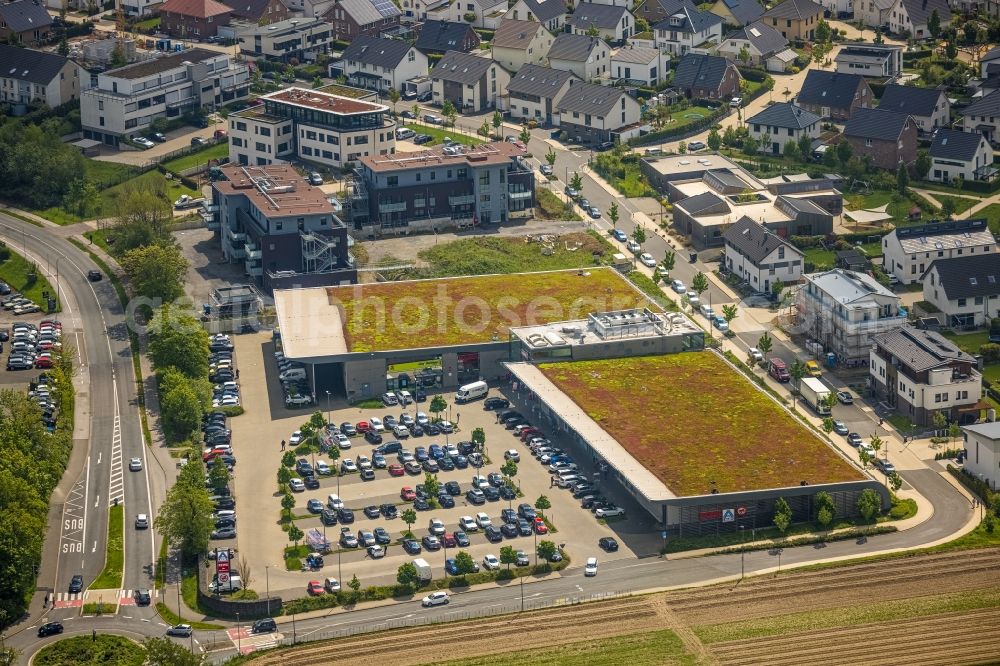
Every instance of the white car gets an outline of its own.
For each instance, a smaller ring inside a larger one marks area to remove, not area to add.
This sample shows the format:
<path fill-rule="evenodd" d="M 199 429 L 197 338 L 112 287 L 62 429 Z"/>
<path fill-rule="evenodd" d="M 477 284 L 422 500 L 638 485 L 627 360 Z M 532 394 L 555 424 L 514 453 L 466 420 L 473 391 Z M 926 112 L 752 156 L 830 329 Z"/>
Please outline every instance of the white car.
<path fill-rule="evenodd" d="M 358 468 L 356 464 L 353 460 L 349 459 L 344 459 L 341 464 L 341 469 L 342 473 L 348 473 L 357 472 Z"/>
<path fill-rule="evenodd" d="M 674 279 L 671 286 L 674 291 L 679 294 L 685 294 L 687 290 L 685 285 L 683 281 L 679 279 Z"/>
<path fill-rule="evenodd" d="M 130 458 L 129 466 L 129 470 L 135 472 L 142 470 L 142 463 L 141 459 L 137 457 Z"/>
<path fill-rule="evenodd" d="M 371 417 L 368 421 L 370 428 L 376 432 L 385 432 L 385 427 L 380 419 L 376 417 Z"/>
<path fill-rule="evenodd" d="M 597 575 L 598 561 L 596 557 L 591 557 L 587 559 L 585 566 L 585 576 L 591 577 Z"/>
<path fill-rule="evenodd" d="M 291 435 L 287 444 L 291 447 L 295 447 L 302 442 L 302 435 L 300 430 L 295 430 Z"/>
<path fill-rule="evenodd" d="M 397 424 L 397 425 L 393 427 L 393 434 L 398 438 L 407 438 L 410 434 L 409 430 L 406 426 L 401 424 Z"/>
<path fill-rule="evenodd" d="M 429 523 L 429 531 L 431 535 L 436 536 L 441 536 L 445 534 L 445 527 L 443 521 L 436 518 L 432 518 Z"/>
<path fill-rule="evenodd" d="M 294 478 L 289 481 L 289 487 L 292 492 L 304 492 L 305 488 L 304 484 L 302 480 L 298 478 Z"/>
<path fill-rule="evenodd" d="M 316 461 L 315 468 L 317 474 L 322 475 L 332 475 L 332 469 L 326 461 L 320 460 Z"/>
<path fill-rule="evenodd" d="M 428 425 L 430 422 L 429 418 L 426 413 L 422 412 L 416 412 L 416 423 L 422 427 Z"/>
<path fill-rule="evenodd" d="M 372 469 L 372 464 L 369 458 L 363 455 L 358 455 L 356 461 L 356 463 L 359 469 Z"/>
<path fill-rule="evenodd" d="M 478 512 L 475 519 L 477 524 L 480 528 L 484 529 L 492 525 L 491 519 L 487 514 L 483 512 Z"/>
<path fill-rule="evenodd" d="M 492 571 L 500 569 L 500 562 L 496 556 L 492 554 L 487 554 L 483 559 L 483 563 L 485 570 Z"/>
<path fill-rule="evenodd" d="M 619 507 L 615 507 L 604 507 L 600 508 L 596 511 L 596 515 L 598 518 L 602 518 L 620 516 L 625 516 L 625 510 Z"/>
<path fill-rule="evenodd" d="M 437 591 L 425 596 L 422 600 L 422 606 L 429 607 L 448 604 L 450 600 L 448 593 L 443 591 Z"/>
<path fill-rule="evenodd" d="M 137 137 L 133 139 L 133 142 L 147 149 L 151 148 L 155 146 L 154 142 L 144 137 Z"/>
<path fill-rule="evenodd" d="M 626 246 L 627 250 L 634 254 L 639 254 L 642 248 L 640 244 L 634 240 L 627 240 Z"/>
<path fill-rule="evenodd" d="M 347 436 L 339 432 L 334 435 L 334 439 L 335 439 L 340 449 L 347 449 L 351 448 L 351 441 Z"/>
<path fill-rule="evenodd" d="M 652 268 L 656 267 L 657 263 L 650 253 L 642 253 L 639 257 L 640 262 L 647 267 Z"/>
<path fill-rule="evenodd" d="M 518 451 L 514 449 L 510 449 L 505 452 L 504 456 L 506 460 L 511 460 L 515 462 L 520 462 L 520 457 Z"/>
<path fill-rule="evenodd" d="M 213 407 L 219 407 L 238 406 L 240 405 L 240 401 L 238 397 L 234 395 L 227 395 L 218 400 L 213 400 Z"/>
<path fill-rule="evenodd" d="M 327 504 L 330 509 L 337 510 L 344 507 L 343 501 L 335 494 L 328 495 Z"/>
<path fill-rule="evenodd" d="M 730 102 L 730 108 L 739 108 L 743 103 L 742 97 L 733 97 Z"/>
<path fill-rule="evenodd" d="M 476 532 L 479 528 L 475 520 L 470 516 L 464 516 L 459 519 L 459 526 L 462 531 L 469 532 Z"/>
<path fill-rule="evenodd" d="M 762 353 L 756 347 L 751 347 L 748 351 L 749 358 L 753 359 L 754 363 L 762 363 L 764 359 Z"/>
<path fill-rule="evenodd" d="M 288 395 L 285 400 L 286 406 L 306 406 L 311 405 L 313 401 L 311 396 L 299 394 L 299 395 Z"/>
<path fill-rule="evenodd" d="M 380 559 L 385 556 L 385 552 L 384 548 L 380 545 L 376 544 L 368 547 L 367 551 L 368 555 L 371 559 Z"/>

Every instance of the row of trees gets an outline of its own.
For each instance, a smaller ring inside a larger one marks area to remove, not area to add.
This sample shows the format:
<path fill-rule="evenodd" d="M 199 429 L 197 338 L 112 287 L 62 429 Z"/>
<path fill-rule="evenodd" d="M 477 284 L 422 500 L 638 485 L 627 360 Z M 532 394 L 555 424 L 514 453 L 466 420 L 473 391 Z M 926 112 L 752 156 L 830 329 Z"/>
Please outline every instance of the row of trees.
<path fill-rule="evenodd" d="M 811 517 L 821 528 L 826 529 L 830 527 L 837 515 L 837 507 L 831 495 L 825 491 L 820 491 L 813 496 Z M 861 492 L 856 501 L 856 507 L 860 515 L 867 521 L 872 521 L 881 510 L 882 500 L 878 492 L 869 488 Z M 791 507 L 784 498 L 780 497 L 776 500 L 773 523 L 780 533 L 784 534 L 792 524 L 793 514 Z"/>

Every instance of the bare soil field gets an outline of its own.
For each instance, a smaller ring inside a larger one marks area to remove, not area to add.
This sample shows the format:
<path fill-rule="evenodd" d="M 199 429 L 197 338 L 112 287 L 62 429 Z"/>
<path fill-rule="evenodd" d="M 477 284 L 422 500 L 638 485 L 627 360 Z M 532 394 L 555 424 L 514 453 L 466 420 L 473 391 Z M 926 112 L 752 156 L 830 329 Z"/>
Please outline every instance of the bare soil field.
<path fill-rule="evenodd" d="M 553 647 L 620 636 L 622 645 L 669 628 L 680 637 L 687 654 L 664 659 L 664 663 L 715 663 L 751 666 L 759 664 L 968 664 L 996 662 L 1000 637 L 1000 607 L 971 608 L 957 612 L 919 611 L 925 598 L 929 603 L 949 594 L 981 593 L 990 598 L 1000 562 L 1000 549 L 986 549 L 920 556 L 749 580 L 741 584 L 700 588 L 458 623 L 403 629 L 378 636 L 361 635 L 268 653 L 250 661 L 255 666 L 299 666 L 346 663 L 366 658 L 385 666 L 440 663 L 442 645 L 447 647 L 447 658 L 457 660 L 482 658 L 484 644 L 522 665 L 587 663 L 586 656 L 577 649 L 557 658 L 551 653 Z M 844 611 L 844 625 L 699 644 L 697 636 L 721 625 L 787 617 L 840 609 Z M 849 617 L 851 608 L 897 600 L 918 609 L 912 617 L 860 624 Z M 614 653 L 618 648 L 603 640 L 598 650 Z M 517 636 L 517 642 L 497 638 Z"/>

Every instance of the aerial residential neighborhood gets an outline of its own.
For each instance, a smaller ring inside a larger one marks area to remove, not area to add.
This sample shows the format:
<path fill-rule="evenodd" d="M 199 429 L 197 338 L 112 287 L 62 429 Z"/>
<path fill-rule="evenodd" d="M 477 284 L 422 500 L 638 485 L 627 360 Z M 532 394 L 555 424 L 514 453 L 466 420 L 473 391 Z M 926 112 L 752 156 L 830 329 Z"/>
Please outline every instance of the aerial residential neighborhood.
<path fill-rule="evenodd" d="M 955 0 L 590 0 L 179 0 L 96 3 L 17 0 L 0 3 L 0 384 L 0 560 L 0 653 L 4 664 L 316 664 L 365 659 L 404 664 L 504 662 L 517 664 L 990 663 L 997 661 L 1000 547 L 1000 16 L 993 5 Z"/>

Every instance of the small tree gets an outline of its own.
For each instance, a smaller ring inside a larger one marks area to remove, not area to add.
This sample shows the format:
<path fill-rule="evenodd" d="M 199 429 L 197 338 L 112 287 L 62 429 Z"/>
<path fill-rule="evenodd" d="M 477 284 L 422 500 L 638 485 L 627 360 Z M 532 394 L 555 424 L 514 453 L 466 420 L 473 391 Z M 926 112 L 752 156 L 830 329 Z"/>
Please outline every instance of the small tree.
<path fill-rule="evenodd" d="M 538 543 L 537 555 L 546 561 L 551 561 L 557 550 L 556 544 L 553 542 L 548 540 L 544 540 Z"/>
<path fill-rule="evenodd" d="M 608 219 L 612 222 L 613 228 L 616 228 L 617 223 L 619 219 L 619 209 L 616 201 L 612 203 L 607 212 Z"/>
<path fill-rule="evenodd" d="M 495 110 L 492 119 L 492 124 L 494 131 L 498 133 L 502 125 L 503 121 L 503 116 L 500 110 Z"/>
<path fill-rule="evenodd" d="M 722 138 L 717 129 L 713 127 L 708 134 L 706 142 L 709 148 L 713 151 L 718 151 L 722 143 Z"/>
<path fill-rule="evenodd" d="M 949 39 L 946 41 L 945 54 L 948 59 L 954 60 L 958 53 L 957 46 L 954 39 Z"/>
<path fill-rule="evenodd" d="M 891 489 L 894 493 L 898 491 L 902 485 L 902 480 L 899 474 L 894 471 L 889 477 L 889 484 Z"/>
<path fill-rule="evenodd" d="M 518 464 L 513 460 L 508 460 L 501 466 L 500 470 L 501 474 L 505 476 L 512 483 L 513 478 L 517 476 L 518 470 Z"/>
<path fill-rule="evenodd" d="M 420 107 L 418 103 L 414 103 L 411 108 L 411 111 L 415 118 L 419 117 Z"/>
<path fill-rule="evenodd" d="M 441 485 L 436 475 L 429 472 L 425 474 L 425 478 L 424 483 L 425 491 L 429 497 L 434 498 L 438 496 L 441 486 Z"/>
<path fill-rule="evenodd" d="M 859 460 L 864 468 L 867 468 L 872 459 L 871 455 L 867 449 L 861 448 L 859 451 Z"/>
<path fill-rule="evenodd" d="M 661 265 L 668 274 L 674 269 L 676 261 L 676 252 L 669 250 L 665 254 L 663 261 L 662 259 Z"/>
<path fill-rule="evenodd" d="M 581 192 L 583 187 L 582 178 L 578 172 L 574 172 L 574 173 L 570 181 L 570 186 L 577 191 Z"/>
<path fill-rule="evenodd" d="M 776 528 L 783 534 L 791 524 L 792 516 L 792 512 L 790 507 L 784 498 L 780 497 L 775 501 L 775 509 L 773 521 Z"/>
<path fill-rule="evenodd" d="M 901 163 L 897 168 L 896 177 L 897 190 L 901 195 L 905 195 L 909 184 L 909 176 L 905 165 Z"/>
<path fill-rule="evenodd" d="M 500 562 L 507 565 L 508 571 L 512 564 L 516 563 L 517 557 L 515 549 L 511 546 L 504 546 L 500 548 L 499 556 Z"/>
<path fill-rule="evenodd" d="M 483 124 L 478 130 L 478 134 L 485 139 L 489 139 L 491 131 L 491 127 L 489 122 L 484 120 Z"/>
<path fill-rule="evenodd" d="M 738 308 L 736 304 L 728 304 L 722 306 L 722 315 L 728 325 L 738 315 Z"/>
<path fill-rule="evenodd" d="M 772 350 L 772 339 L 766 331 L 759 339 L 757 343 L 757 349 L 760 351 L 766 363 L 767 356 Z"/>
<path fill-rule="evenodd" d="M 527 146 L 530 141 L 532 137 L 530 130 L 525 125 L 521 131 L 518 138 L 522 142 Z"/>
<path fill-rule="evenodd" d="M 814 504 L 816 512 L 816 518 L 818 523 L 825 528 L 830 524 L 836 515 L 836 507 L 831 495 L 825 491 L 820 491 L 814 497 Z"/>
<path fill-rule="evenodd" d="M 585 34 L 589 37 L 593 37 L 595 38 L 600 37 L 600 32 L 596 25 L 592 25 L 587 28 Z"/>
<path fill-rule="evenodd" d="M 803 162 L 808 162 L 811 153 L 812 143 L 812 138 L 807 134 L 803 134 L 798 141 L 798 143 L 800 158 Z"/>
<path fill-rule="evenodd" d="M 878 493 L 869 487 L 861 492 L 857 500 L 856 506 L 859 513 L 863 516 L 866 521 L 871 522 L 875 516 L 881 509 L 881 499 Z"/>
<path fill-rule="evenodd" d="M 801 154 L 798 142 L 790 139 L 784 144 L 783 151 L 784 156 L 792 160 L 797 160 L 800 158 Z"/>
<path fill-rule="evenodd" d="M 801 380 L 806 374 L 806 366 L 800 359 L 796 359 L 791 365 L 789 369 L 789 374 L 793 381 L 793 385 L 797 388 Z"/>
<path fill-rule="evenodd" d="M 837 144 L 836 151 L 838 160 L 842 166 L 846 166 L 850 159 L 853 153 L 852 145 L 846 140 L 842 140 Z"/>
<path fill-rule="evenodd" d="M 832 36 L 832 32 L 828 23 L 821 18 L 815 30 L 815 40 L 820 43 L 825 43 L 830 41 Z"/>
<path fill-rule="evenodd" d="M 943 411 L 940 410 L 933 413 L 931 418 L 932 424 L 936 429 L 940 430 L 944 428 L 947 423 L 947 419 Z"/>
<path fill-rule="evenodd" d="M 540 514 L 544 515 L 544 511 L 551 508 L 551 503 L 547 496 L 543 494 L 538 497 L 533 507 L 538 510 Z"/>
<path fill-rule="evenodd" d="M 393 88 L 389 90 L 388 96 L 390 101 L 392 105 L 393 111 L 395 114 L 395 105 L 400 101 L 401 97 L 399 91 Z"/>
<path fill-rule="evenodd" d="M 937 39 L 941 32 L 941 20 L 937 9 L 934 9 L 929 18 L 927 23 L 928 31 L 934 39 Z"/>
<path fill-rule="evenodd" d="M 687 146 L 685 142 L 683 140 L 679 142 L 678 143 L 678 152 L 681 154 L 685 154 L 687 150 Z"/>
<path fill-rule="evenodd" d="M 633 240 L 640 245 L 644 244 L 647 239 L 646 230 L 640 225 L 636 224 L 633 231 L 632 236 Z"/>
<path fill-rule="evenodd" d="M 417 521 L 417 515 L 414 509 L 406 509 L 399 515 L 403 521 L 407 526 L 407 532 L 411 533 L 411 525 Z"/>
<path fill-rule="evenodd" d="M 700 297 L 703 292 L 707 290 L 709 286 L 707 277 L 700 270 L 693 278 L 691 284 L 691 289 Z"/>
<path fill-rule="evenodd" d="M 785 286 L 783 282 L 778 277 L 771 285 L 771 292 L 773 296 L 775 301 L 780 301 L 781 292 L 782 292 Z"/>
<path fill-rule="evenodd" d="M 419 574 L 415 565 L 411 562 L 406 562 L 399 566 L 397 571 L 396 578 L 398 584 L 408 589 L 412 590 L 417 588 L 419 584 Z"/>
<path fill-rule="evenodd" d="M 470 574 L 476 571 L 476 563 L 470 554 L 466 551 L 462 550 L 457 553 L 454 558 L 456 568 L 459 574 L 462 575 Z"/>
<path fill-rule="evenodd" d="M 875 458 L 877 458 L 880 450 L 883 444 L 883 440 L 876 434 L 872 434 L 870 445 L 875 453 Z"/>
<path fill-rule="evenodd" d="M 477 427 L 472 431 L 471 436 L 471 440 L 476 444 L 479 451 L 483 451 L 485 447 L 486 437 L 485 430 L 481 427 Z"/>
<path fill-rule="evenodd" d="M 441 418 L 440 414 L 448 409 L 446 399 L 442 395 L 438 394 L 430 401 L 429 409 L 435 416 L 435 420 L 440 420 Z"/>
<path fill-rule="evenodd" d="M 290 520 L 292 519 L 292 511 L 296 503 L 294 496 L 290 493 L 286 492 L 282 497 L 281 501 L 281 505 L 286 517 Z"/>
<path fill-rule="evenodd" d="M 926 149 L 920 149 L 917 154 L 916 160 L 914 164 L 914 169 L 917 179 L 921 180 L 925 179 L 931 168 L 931 160 L 929 153 Z"/>
<path fill-rule="evenodd" d="M 442 115 L 446 118 L 450 125 L 454 125 L 454 119 L 457 118 L 457 111 L 454 104 L 451 100 L 446 100 L 442 106 Z"/>
<path fill-rule="evenodd" d="M 942 203 L 941 212 L 942 216 L 946 219 L 951 219 L 955 212 L 956 207 L 953 199 L 949 198 L 945 198 L 945 199 Z"/>
<path fill-rule="evenodd" d="M 296 459 L 295 455 L 293 451 L 289 450 L 284 453 L 282 457 L 282 466 L 289 468 L 294 467 L 296 463 Z"/>
<path fill-rule="evenodd" d="M 550 147 L 549 151 L 544 155 L 546 161 L 550 167 L 554 167 L 557 157 L 557 155 L 551 147 Z"/>
<path fill-rule="evenodd" d="M 360 595 L 361 583 L 356 574 L 352 578 L 348 585 L 351 590 L 351 601 L 356 602 Z"/>
<path fill-rule="evenodd" d="M 745 46 L 743 46 L 738 53 L 737 57 L 744 66 L 750 61 L 751 55 L 749 49 Z"/>
<path fill-rule="evenodd" d="M 823 419 L 822 424 L 823 429 L 827 434 L 831 433 L 834 429 L 834 422 L 832 418 L 828 417 Z"/>
<path fill-rule="evenodd" d="M 292 471 L 287 467 L 281 466 L 277 473 L 277 478 L 279 489 L 285 489 L 287 486 L 293 476 Z"/>
<path fill-rule="evenodd" d="M 955 440 L 961 437 L 962 433 L 961 428 L 957 422 L 952 422 L 948 428 L 948 436 L 952 444 L 954 444 Z"/>
<path fill-rule="evenodd" d="M 294 544 L 296 548 L 297 548 L 304 535 L 303 531 L 293 523 L 289 528 L 287 533 L 288 537 Z"/>

